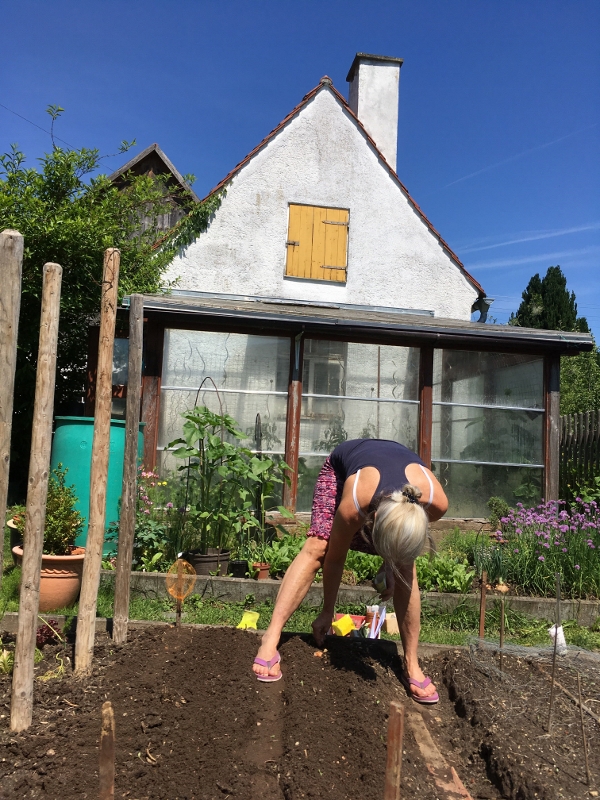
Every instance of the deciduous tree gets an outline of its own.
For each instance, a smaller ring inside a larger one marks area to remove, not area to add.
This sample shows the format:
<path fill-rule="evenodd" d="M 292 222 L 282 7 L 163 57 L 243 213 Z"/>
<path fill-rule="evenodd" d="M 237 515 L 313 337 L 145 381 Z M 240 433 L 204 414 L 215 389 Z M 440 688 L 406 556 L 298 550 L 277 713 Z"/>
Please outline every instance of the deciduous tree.
<path fill-rule="evenodd" d="M 25 244 L 13 426 L 13 463 L 22 473 L 29 459 L 29 435 L 35 382 L 43 267 L 45 262 L 58 262 L 63 269 L 60 328 L 57 365 L 56 402 L 60 403 L 81 397 L 84 387 L 87 350 L 87 331 L 90 321 L 98 314 L 104 249 L 112 245 L 121 249 L 120 296 L 134 292 L 161 292 L 161 276 L 176 252 L 205 230 L 212 215 L 220 205 L 219 195 L 199 204 L 183 196 L 189 212 L 177 226 L 166 234 L 151 224 L 142 230 L 139 221 L 142 215 L 154 220 L 167 209 L 171 196 L 166 182 L 147 176 L 130 176 L 126 188 L 117 190 L 100 171 L 102 157 L 97 149 L 63 149 L 56 146 L 40 160 L 39 168 L 26 167 L 24 156 L 14 144 L 9 152 L 0 157 L 0 229 L 14 228 L 24 234 Z M 53 122 L 62 109 L 49 107 Z M 130 145 L 124 142 L 120 151 L 124 152 Z"/>

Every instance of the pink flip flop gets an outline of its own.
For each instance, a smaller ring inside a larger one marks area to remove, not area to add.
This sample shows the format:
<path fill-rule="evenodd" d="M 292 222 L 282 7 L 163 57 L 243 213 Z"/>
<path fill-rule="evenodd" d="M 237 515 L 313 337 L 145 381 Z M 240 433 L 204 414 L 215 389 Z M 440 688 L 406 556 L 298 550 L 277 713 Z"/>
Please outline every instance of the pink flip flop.
<path fill-rule="evenodd" d="M 412 692 L 410 688 L 411 685 L 424 690 L 432 683 L 431 679 L 427 676 L 423 682 L 410 678 L 403 674 L 400 679 L 408 693 L 415 702 L 422 704 L 436 704 L 439 700 L 439 694 L 436 692 L 430 696 L 424 697 L 419 696 Z"/>
<path fill-rule="evenodd" d="M 264 667 L 270 671 L 275 665 L 281 662 L 281 657 L 278 651 L 277 651 L 275 656 L 271 660 L 267 661 L 257 657 L 254 659 L 254 663 Z M 281 668 L 277 675 L 265 675 L 267 676 L 256 675 L 258 681 L 265 682 L 276 682 L 282 678 Z"/>

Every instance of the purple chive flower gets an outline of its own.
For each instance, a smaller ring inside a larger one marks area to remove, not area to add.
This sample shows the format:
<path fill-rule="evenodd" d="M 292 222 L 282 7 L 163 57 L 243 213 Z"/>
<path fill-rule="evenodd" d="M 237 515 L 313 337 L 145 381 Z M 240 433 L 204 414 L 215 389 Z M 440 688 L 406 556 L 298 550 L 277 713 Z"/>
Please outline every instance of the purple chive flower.
<path fill-rule="evenodd" d="M 576 564 L 575 567 L 576 570 L 580 570 L 580 565 Z"/>
<path fill-rule="evenodd" d="M 519 549 L 514 549 L 513 552 L 518 554 L 519 553 Z"/>
<path fill-rule="evenodd" d="M 166 505 L 166 508 L 170 509 L 173 508 L 173 504 L 172 502 L 168 502 Z"/>
<path fill-rule="evenodd" d="M 545 557 L 542 555 L 541 554 L 538 558 L 539 561 L 543 562 L 545 561 Z"/>
<path fill-rule="evenodd" d="M 563 547 L 562 549 L 563 550 L 561 551 L 566 553 L 567 552 L 567 548 L 565 547 Z"/>

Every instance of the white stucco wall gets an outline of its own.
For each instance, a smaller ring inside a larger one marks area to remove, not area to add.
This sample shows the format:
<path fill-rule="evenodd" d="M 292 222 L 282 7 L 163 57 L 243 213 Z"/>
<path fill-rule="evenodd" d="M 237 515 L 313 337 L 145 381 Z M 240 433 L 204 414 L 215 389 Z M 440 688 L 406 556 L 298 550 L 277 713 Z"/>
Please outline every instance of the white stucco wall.
<path fill-rule="evenodd" d="M 373 139 L 391 167 L 396 170 L 397 158 L 398 116 L 399 96 L 400 62 L 389 62 L 364 58 L 355 67 L 353 79 L 349 85 L 349 105 Z"/>
<path fill-rule="evenodd" d="M 208 230 L 175 259 L 166 275 L 168 280 L 180 279 L 177 288 L 185 290 L 268 296 L 276 298 L 430 310 L 437 316 L 468 320 L 477 293 L 410 204 L 352 118 L 329 89 L 323 88 L 269 143 L 236 174 Z M 285 268 L 289 202 L 347 208 L 350 212 L 347 283 L 341 284 L 284 277 Z"/>

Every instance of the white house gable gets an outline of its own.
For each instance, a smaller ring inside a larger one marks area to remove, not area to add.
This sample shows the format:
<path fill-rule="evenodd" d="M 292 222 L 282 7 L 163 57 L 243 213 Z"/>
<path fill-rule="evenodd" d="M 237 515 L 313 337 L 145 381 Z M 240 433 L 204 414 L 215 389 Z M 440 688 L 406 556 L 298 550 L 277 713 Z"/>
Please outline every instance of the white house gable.
<path fill-rule="evenodd" d="M 227 185 L 227 193 L 208 230 L 173 261 L 166 278 L 177 281 L 181 290 L 428 311 L 436 316 L 470 320 L 471 306 L 482 292 L 418 210 L 364 128 L 326 78 L 302 105 L 235 171 Z M 312 260 L 313 272 L 293 265 L 290 248 L 307 246 L 314 216 L 313 237 L 330 237 Z"/>

